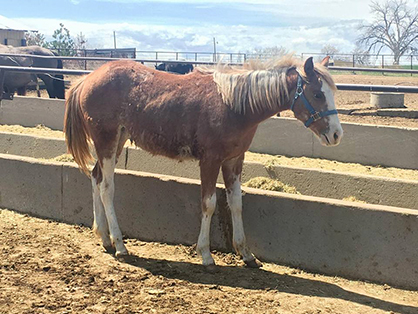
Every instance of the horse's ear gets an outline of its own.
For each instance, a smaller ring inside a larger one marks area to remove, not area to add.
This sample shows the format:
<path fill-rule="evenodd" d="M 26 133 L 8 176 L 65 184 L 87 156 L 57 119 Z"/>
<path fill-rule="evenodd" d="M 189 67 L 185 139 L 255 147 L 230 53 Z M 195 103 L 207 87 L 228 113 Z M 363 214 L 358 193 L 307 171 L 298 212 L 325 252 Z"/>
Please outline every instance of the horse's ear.
<path fill-rule="evenodd" d="M 310 77 L 315 76 L 314 70 L 313 57 L 309 57 L 305 62 L 304 66 L 304 70 L 307 77 Z"/>
<path fill-rule="evenodd" d="M 320 64 L 325 67 L 328 68 L 329 64 L 329 62 L 330 56 L 326 56 L 321 62 Z"/>

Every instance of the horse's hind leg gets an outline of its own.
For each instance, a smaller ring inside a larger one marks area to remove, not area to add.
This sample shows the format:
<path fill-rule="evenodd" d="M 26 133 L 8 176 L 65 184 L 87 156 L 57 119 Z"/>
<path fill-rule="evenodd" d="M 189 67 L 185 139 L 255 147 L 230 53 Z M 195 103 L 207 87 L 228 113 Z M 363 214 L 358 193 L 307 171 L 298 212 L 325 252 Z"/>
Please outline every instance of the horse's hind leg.
<path fill-rule="evenodd" d="M 21 87 L 17 88 L 17 94 L 20 96 L 26 96 L 26 86 Z"/>
<path fill-rule="evenodd" d="M 53 80 L 50 76 L 43 74 L 39 74 L 38 76 L 44 83 L 48 93 L 50 99 L 51 98 L 55 98 L 54 88 L 53 84 Z"/>
<path fill-rule="evenodd" d="M 102 239 L 103 248 L 104 247 L 108 253 L 116 253 L 112 245 L 109 235 L 109 229 L 107 220 L 104 208 L 100 195 L 100 191 L 99 184 L 103 179 L 102 175 L 102 171 L 98 162 L 97 162 L 92 172 L 91 177 L 93 196 L 93 211 L 94 215 L 93 228 L 94 233 Z"/>
<path fill-rule="evenodd" d="M 258 261 L 247 247 L 242 218 L 242 203 L 241 180 L 241 175 L 244 155 L 243 153 L 240 157 L 230 160 L 224 162 L 222 166 L 222 170 L 224 181 L 226 188 L 227 200 L 231 213 L 233 229 L 233 244 L 236 250 L 242 257 L 247 266 L 255 268 L 261 266 L 261 263 Z"/>
<path fill-rule="evenodd" d="M 114 170 L 118 158 L 128 137 L 127 133 L 123 127 L 114 141 L 107 141 L 105 145 L 100 147 L 100 150 L 96 144 L 96 151 L 99 160 L 98 165 L 100 172 L 97 176 L 97 180 L 93 183 L 97 184 L 93 189 L 93 197 L 96 197 L 95 201 L 98 216 L 96 222 L 101 229 L 97 230 L 102 238 L 103 244 L 107 250 L 110 250 L 109 245 L 115 248 L 115 255 L 118 256 L 127 255 L 128 253 L 124 244 L 121 231 L 118 224 L 114 208 Z M 110 244 L 106 236 L 107 232 L 109 235 Z M 99 193 L 100 199 L 97 198 L 97 192 Z M 107 226 L 105 225 L 105 221 L 107 221 Z"/>

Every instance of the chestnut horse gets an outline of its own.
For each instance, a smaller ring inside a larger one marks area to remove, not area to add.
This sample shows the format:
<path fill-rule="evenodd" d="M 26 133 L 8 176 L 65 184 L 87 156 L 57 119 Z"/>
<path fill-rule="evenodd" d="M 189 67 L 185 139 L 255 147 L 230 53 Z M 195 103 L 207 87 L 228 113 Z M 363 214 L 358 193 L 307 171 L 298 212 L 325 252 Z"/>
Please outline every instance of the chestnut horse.
<path fill-rule="evenodd" d="M 189 74 L 182 76 L 154 70 L 133 61 L 117 61 L 108 63 L 75 83 L 69 91 L 66 103 L 65 124 L 64 128 L 68 150 L 85 173 L 89 175 L 88 164 L 92 157 L 88 142 L 93 142 L 98 159 L 91 174 L 94 216 L 93 228 L 96 234 L 101 237 L 105 249 L 119 256 L 128 255 L 114 211 L 114 169 L 126 141 L 130 139 L 138 146 L 152 153 L 177 159 L 194 158 L 200 161 L 202 221 L 196 249 L 202 257 L 204 265 L 213 265 L 214 261 L 211 255 L 209 239 L 211 218 L 216 207 L 216 181 L 221 167 L 227 194 L 227 201 L 232 215 L 234 247 L 249 267 L 257 267 L 261 265 L 247 247 L 242 220 L 241 177 L 244 155 L 250 145 L 259 123 L 283 110 L 292 109 L 296 118 L 302 121 L 319 139 L 322 144 L 330 146 L 339 144 L 343 132 L 335 108 L 334 99 L 335 85 L 327 69 L 328 57 L 315 66 L 311 57 L 304 64 L 291 57 L 287 57 L 270 66 L 260 65 L 256 68 L 236 69 L 196 70 Z"/>

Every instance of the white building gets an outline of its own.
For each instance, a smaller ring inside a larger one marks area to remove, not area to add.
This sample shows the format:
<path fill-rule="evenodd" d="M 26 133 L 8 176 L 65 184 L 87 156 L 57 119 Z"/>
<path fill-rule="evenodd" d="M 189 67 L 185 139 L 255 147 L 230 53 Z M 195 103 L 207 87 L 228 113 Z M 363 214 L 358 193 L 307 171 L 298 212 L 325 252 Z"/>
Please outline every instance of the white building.
<path fill-rule="evenodd" d="M 12 20 L 0 15 L 0 44 L 15 46 L 26 46 L 25 33 L 29 29 L 22 24 Z"/>

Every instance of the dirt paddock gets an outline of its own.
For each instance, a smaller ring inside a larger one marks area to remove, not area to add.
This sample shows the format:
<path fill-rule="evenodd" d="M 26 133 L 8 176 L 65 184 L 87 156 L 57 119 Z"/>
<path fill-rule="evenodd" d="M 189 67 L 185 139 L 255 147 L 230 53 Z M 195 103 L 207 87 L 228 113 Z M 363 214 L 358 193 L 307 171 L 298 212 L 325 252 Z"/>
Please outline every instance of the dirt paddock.
<path fill-rule="evenodd" d="M 203 267 L 193 247 L 147 242 L 131 239 L 124 239 L 131 256 L 125 260 L 117 260 L 112 255 L 106 254 L 89 228 L 71 225 L 24 215 L 5 209 L 0 209 L 0 314 L 37 313 L 251 313 L 309 314 L 330 313 L 350 314 L 369 313 L 418 313 L 418 292 L 399 289 L 386 285 L 381 285 L 310 273 L 298 269 L 267 263 L 260 269 L 247 269 L 235 255 L 216 252 L 214 258 L 218 266 L 215 272 L 209 272 Z M 367 111 L 365 115 L 340 115 L 342 121 L 410 127 L 418 127 L 418 119 L 380 117 L 373 115 L 373 109 L 368 108 L 369 92 L 338 92 L 336 99 L 337 107 Z M 363 75 L 334 75 L 336 82 L 345 83 L 388 85 L 418 85 L 418 77 L 367 76 Z M 418 110 L 418 94 L 410 94 L 405 97 L 407 108 Z"/>
<path fill-rule="evenodd" d="M 300 270 L 267 263 L 260 269 L 247 269 L 235 255 L 215 252 L 215 259 L 218 265 L 216 272 L 210 273 L 205 270 L 192 247 L 143 242 L 126 238 L 126 244 L 132 255 L 126 260 L 118 260 L 103 251 L 98 241 L 89 228 L 40 219 L 3 209 L 0 215 L 0 313 L 199 313 L 302 313 L 306 314 L 329 313 L 418 313 L 418 292 L 398 289 L 385 285 L 380 285 L 308 273 Z"/>

